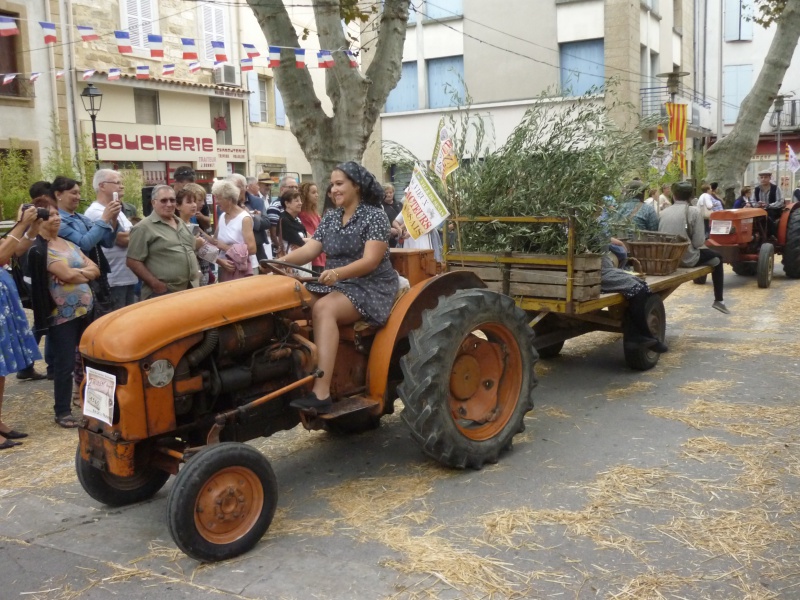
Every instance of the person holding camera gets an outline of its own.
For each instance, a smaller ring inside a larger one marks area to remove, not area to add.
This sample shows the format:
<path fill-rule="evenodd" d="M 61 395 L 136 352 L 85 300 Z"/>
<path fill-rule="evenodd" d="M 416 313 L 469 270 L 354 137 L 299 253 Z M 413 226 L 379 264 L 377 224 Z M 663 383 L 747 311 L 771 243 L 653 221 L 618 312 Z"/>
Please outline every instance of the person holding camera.
<path fill-rule="evenodd" d="M 1 414 L 6 375 L 19 371 L 41 358 L 37 344 L 31 332 L 14 280 L 5 268 L 0 267 L 0 450 L 11 448 L 22 443 L 15 440 L 27 437 L 25 433 L 13 430 L 10 426 L 3 422 Z M 29 205 L 20 212 L 19 220 L 0 242 L 0 265 L 4 265 L 17 250 L 24 240 L 29 241 L 28 228 L 40 219 L 36 207 Z"/>

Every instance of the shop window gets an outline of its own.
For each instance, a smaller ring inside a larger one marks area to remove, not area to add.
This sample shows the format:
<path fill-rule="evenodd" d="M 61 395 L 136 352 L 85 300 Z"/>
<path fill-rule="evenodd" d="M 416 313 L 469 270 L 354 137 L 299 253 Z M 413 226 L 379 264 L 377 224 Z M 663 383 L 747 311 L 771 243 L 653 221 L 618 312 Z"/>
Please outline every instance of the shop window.
<path fill-rule="evenodd" d="M 401 76 L 396 86 L 390 93 L 386 101 L 385 112 L 397 112 L 415 110 L 419 109 L 418 93 L 417 66 L 417 62 L 403 62 Z"/>
<path fill-rule="evenodd" d="M 225 41 L 226 37 L 225 33 L 227 28 L 225 7 L 204 2 L 199 6 L 200 14 L 200 21 L 203 37 L 203 50 L 200 57 L 209 62 L 214 62 L 216 53 L 211 44 L 212 41 Z M 225 50 L 230 60 L 232 49 L 227 44 Z"/>
<path fill-rule="evenodd" d="M 130 38 L 132 46 L 138 48 L 147 48 L 147 34 L 158 34 L 158 12 L 155 0 L 121 0 L 120 4 L 121 16 L 121 29 L 129 31 Z"/>
<path fill-rule="evenodd" d="M 456 105 L 457 99 L 454 95 L 464 100 L 465 92 L 463 77 L 464 72 L 463 61 L 463 55 L 443 58 L 431 59 L 427 60 L 427 76 L 428 82 L 429 108 L 442 108 Z"/>
<path fill-rule="evenodd" d="M 154 90 L 140 89 L 134 88 L 134 103 L 136 123 L 142 124 L 160 125 L 160 120 L 159 101 L 158 92 Z"/>
<path fill-rule="evenodd" d="M 231 119 L 230 100 L 223 98 L 218 98 L 212 97 L 210 100 L 210 106 L 211 126 L 216 133 L 216 143 L 219 145 L 232 145 L 232 135 L 230 127 L 231 123 Z"/>

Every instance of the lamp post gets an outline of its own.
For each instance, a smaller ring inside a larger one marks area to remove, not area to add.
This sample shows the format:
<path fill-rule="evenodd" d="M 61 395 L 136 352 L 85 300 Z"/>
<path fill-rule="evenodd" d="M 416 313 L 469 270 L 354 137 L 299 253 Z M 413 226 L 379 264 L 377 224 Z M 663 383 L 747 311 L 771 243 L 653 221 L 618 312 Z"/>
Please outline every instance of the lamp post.
<path fill-rule="evenodd" d="M 780 172 L 781 139 L 781 116 L 784 106 L 784 96 L 779 94 L 775 97 L 774 106 L 774 111 L 776 116 L 777 126 L 777 137 L 776 160 L 776 182 L 779 189 L 781 187 Z"/>
<path fill-rule="evenodd" d="M 84 107 L 90 116 L 92 124 L 92 144 L 94 149 L 96 168 L 99 168 L 99 154 L 97 144 L 96 118 L 101 109 L 103 94 L 99 89 L 95 88 L 93 84 L 89 83 L 84 89 L 81 94 L 81 99 Z"/>

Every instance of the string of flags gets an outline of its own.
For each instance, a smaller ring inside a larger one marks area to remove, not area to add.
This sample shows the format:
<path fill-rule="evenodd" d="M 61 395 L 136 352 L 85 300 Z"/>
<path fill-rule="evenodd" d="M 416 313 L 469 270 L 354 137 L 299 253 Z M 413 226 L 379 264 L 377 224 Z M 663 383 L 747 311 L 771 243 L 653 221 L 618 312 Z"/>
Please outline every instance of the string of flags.
<path fill-rule="evenodd" d="M 282 50 L 292 51 L 296 68 L 306 68 L 311 67 L 306 58 L 306 49 L 281 46 L 269 46 L 265 57 L 269 68 L 281 67 Z M 182 59 L 188 63 L 188 71 L 193 74 L 198 72 L 201 68 L 195 39 L 180 37 Z M 165 59 L 164 36 L 156 34 L 147 34 L 146 45 L 152 59 Z M 241 57 L 239 67 L 242 72 L 252 71 L 255 65 L 254 60 L 262 55 L 254 44 L 241 43 L 246 57 Z M 113 35 L 120 55 L 134 55 L 134 50 L 129 31 L 114 30 Z M 211 45 L 214 56 L 214 69 L 228 63 L 228 56 L 225 42 L 221 40 L 212 40 Z M 21 35 L 14 17 L 0 16 L 0 37 Z M 58 43 L 56 24 L 39 20 L 45 46 Z M 338 50 L 318 50 L 315 54 L 317 68 L 326 69 L 335 65 L 333 53 Z M 29 74 L 21 73 L 11 73 L 1 74 L 3 87 L 15 80 L 27 78 L 32 83 L 37 81 L 42 73 L 34 72 Z M 98 41 L 101 37 L 92 26 L 76 25 L 81 42 Z M 150 65 L 137 65 L 135 79 L 150 79 Z M 161 64 L 161 76 L 175 76 L 175 63 Z M 357 68 L 358 64 L 354 53 L 347 49 L 339 49 L 346 56 L 350 68 Z M 120 68 L 110 67 L 107 74 L 108 80 L 118 80 L 122 73 Z M 82 80 L 89 80 L 96 72 L 93 68 L 82 71 Z M 55 79 L 63 79 L 65 70 L 57 70 Z"/>

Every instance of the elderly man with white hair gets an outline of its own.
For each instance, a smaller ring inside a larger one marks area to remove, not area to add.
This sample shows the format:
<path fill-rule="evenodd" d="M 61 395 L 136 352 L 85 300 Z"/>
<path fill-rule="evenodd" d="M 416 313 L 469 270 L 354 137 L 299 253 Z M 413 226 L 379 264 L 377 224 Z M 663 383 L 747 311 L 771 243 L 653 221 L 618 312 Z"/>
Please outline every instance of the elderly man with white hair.
<path fill-rule="evenodd" d="M 126 265 L 126 257 L 132 223 L 121 210 L 116 216 L 117 224 L 117 233 L 114 245 L 110 248 L 105 249 L 104 253 L 110 268 L 107 279 L 110 287 L 114 310 L 135 303 L 134 291 L 138 278 Z M 121 203 L 125 189 L 119 172 L 109 169 L 100 169 L 94 173 L 93 186 L 97 198 L 87 209 L 84 214 L 93 221 L 101 220 L 108 207 L 114 207 Z"/>

